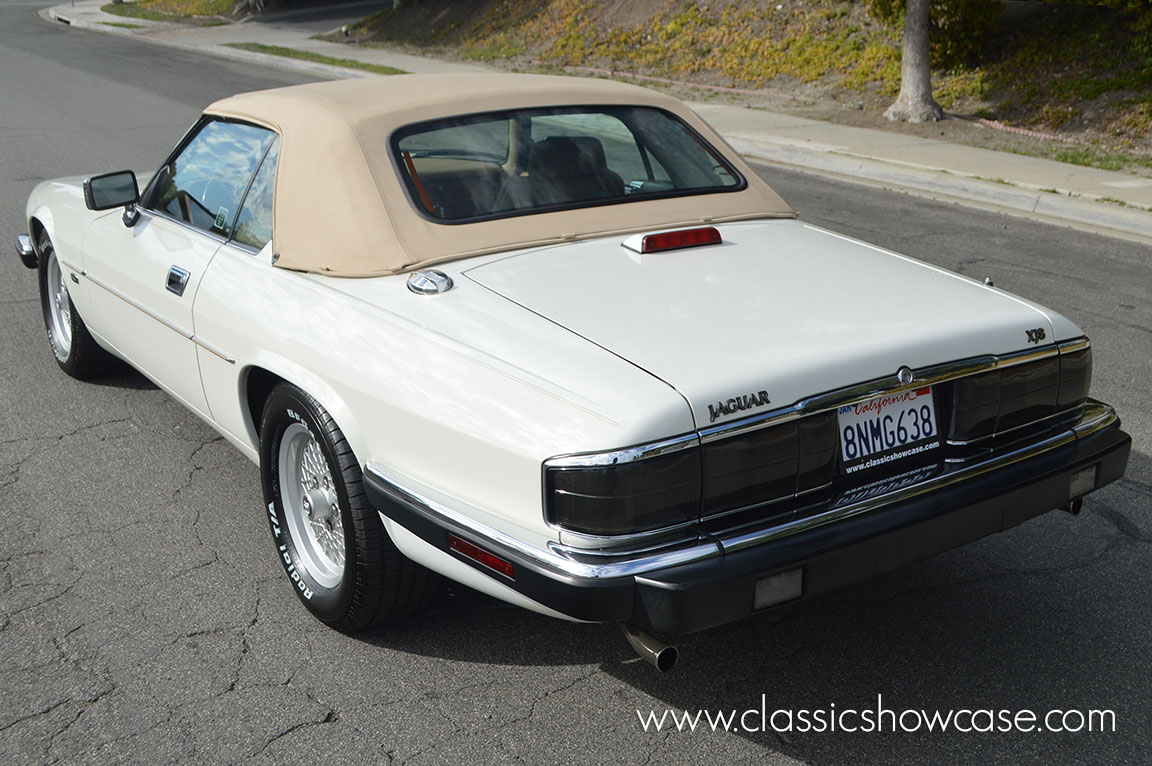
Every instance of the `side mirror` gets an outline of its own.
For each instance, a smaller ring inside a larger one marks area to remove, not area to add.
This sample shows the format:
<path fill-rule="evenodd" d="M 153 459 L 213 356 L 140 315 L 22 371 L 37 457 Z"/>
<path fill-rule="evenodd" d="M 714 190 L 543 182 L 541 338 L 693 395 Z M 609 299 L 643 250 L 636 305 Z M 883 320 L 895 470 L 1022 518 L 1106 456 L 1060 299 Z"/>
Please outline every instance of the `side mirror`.
<path fill-rule="evenodd" d="M 139 192 L 135 175 L 133 171 L 118 171 L 87 178 L 82 185 L 86 205 L 89 210 L 100 211 L 125 206 L 134 206 L 139 199 Z"/>

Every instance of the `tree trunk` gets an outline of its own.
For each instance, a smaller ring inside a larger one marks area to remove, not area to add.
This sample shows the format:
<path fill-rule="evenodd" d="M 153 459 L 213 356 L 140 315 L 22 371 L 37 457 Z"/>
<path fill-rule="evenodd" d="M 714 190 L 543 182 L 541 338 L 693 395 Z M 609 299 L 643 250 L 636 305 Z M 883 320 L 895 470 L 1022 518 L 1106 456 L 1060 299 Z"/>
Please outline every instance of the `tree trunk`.
<path fill-rule="evenodd" d="M 932 98 L 931 83 L 929 36 L 929 0 L 907 0 L 905 27 L 903 38 L 901 87 L 897 100 L 883 113 L 886 118 L 893 121 L 923 122 L 940 120 L 943 115 L 942 109 Z"/>

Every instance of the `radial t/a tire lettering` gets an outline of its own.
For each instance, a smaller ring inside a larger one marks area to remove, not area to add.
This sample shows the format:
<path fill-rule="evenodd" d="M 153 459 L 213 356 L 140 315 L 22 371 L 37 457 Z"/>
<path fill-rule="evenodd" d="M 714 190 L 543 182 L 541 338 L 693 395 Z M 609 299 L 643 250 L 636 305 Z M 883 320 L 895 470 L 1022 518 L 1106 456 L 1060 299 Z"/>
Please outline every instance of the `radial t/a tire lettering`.
<path fill-rule="evenodd" d="M 337 424 L 314 398 L 294 385 L 282 382 L 271 391 L 264 408 L 260 426 L 260 462 L 266 511 L 277 556 L 303 605 L 326 625 L 348 632 L 383 624 L 416 610 L 434 597 L 439 580 L 435 574 L 404 557 L 389 538 L 377 511 L 371 506 L 363 489 L 361 468 Z"/>

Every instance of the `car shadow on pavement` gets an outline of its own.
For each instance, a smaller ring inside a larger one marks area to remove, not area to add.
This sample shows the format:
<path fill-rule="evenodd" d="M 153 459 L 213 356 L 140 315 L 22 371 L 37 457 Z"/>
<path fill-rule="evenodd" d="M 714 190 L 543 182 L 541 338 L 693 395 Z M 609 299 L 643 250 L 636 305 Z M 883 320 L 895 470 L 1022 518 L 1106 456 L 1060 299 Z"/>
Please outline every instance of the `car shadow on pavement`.
<path fill-rule="evenodd" d="M 108 371 L 101 375 L 85 381 L 86 384 L 131 390 L 154 390 L 158 388 L 151 380 L 124 362 L 118 359 L 112 359 Z"/>

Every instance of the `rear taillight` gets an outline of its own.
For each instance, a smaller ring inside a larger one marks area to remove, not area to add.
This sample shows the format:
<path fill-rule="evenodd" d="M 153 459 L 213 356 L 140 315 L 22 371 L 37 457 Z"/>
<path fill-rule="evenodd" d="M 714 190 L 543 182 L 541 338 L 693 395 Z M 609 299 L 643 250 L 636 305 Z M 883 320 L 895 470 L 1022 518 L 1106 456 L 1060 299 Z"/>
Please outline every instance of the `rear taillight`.
<path fill-rule="evenodd" d="M 986 437 L 1032 423 L 1079 406 L 1086 400 L 1091 380 L 1091 348 L 1084 342 L 1066 345 L 1058 355 L 995 370 L 961 379 L 955 382 L 955 404 L 950 438 L 959 441 L 969 441 Z"/>
<path fill-rule="evenodd" d="M 698 448 L 692 447 L 665 454 L 602 465 L 573 465 L 558 461 L 545 465 L 545 487 L 548 521 L 570 531 L 596 535 L 616 535 L 647 531 L 677 524 L 697 518 L 700 504 L 700 457 Z"/>
<path fill-rule="evenodd" d="M 1086 345 L 1070 350 L 1062 350 L 1060 356 L 1060 380 L 1056 407 L 1058 411 L 1063 411 L 1084 403 L 1089 393 L 1092 374 L 1092 358 L 1091 347 Z"/>
<path fill-rule="evenodd" d="M 837 430 L 835 412 L 828 412 L 718 440 L 704 445 L 704 487 L 703 516 L 791 497 L 827 484 L 832 481 L 836 464 Z"/>

